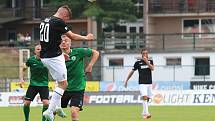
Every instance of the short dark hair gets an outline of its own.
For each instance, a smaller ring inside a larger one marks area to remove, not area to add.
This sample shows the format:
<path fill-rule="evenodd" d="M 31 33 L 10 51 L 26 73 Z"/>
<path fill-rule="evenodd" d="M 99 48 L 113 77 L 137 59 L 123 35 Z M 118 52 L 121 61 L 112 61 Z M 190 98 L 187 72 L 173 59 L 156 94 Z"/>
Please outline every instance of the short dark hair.
<path fill-rule="evenodd" d="M 66 9 L 69 13 L 70 17 L 72 14 L 72 12 L 69 6 L 67 5 L 63 5 L 59 7 L 62 8 Z"/>
<path fill-rule="evenodd" d="M 148 51 L 148 49 L 147 48 L 143 48 L 141 51 L 141 55 L 143 51 Z"/>

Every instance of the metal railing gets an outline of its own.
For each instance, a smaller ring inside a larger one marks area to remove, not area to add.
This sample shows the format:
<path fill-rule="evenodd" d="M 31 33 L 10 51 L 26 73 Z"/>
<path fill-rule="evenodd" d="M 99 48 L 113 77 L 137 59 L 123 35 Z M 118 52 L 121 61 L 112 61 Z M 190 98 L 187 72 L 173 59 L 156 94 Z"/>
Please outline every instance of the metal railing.
<path fill-rule="evenodd" d="M 198 50 L 203 51 L 207 51 L 214 50 L 215 48 L 215 33 L 184 33 L 164 34 L 142 34 L 144 33 L 137 34 L 127 33 L 129 34 L 123 33 L 113 33 L 109 32 L 111 33 L 104 33 L 104 34 L 103 38 L 99 38 L 97 45 L 92 46 L 96 46 L 102 50 L 137 50 L 144 47 L 149 49 L 153 51 L 194 51 Z"/>
<path fill-rule="evenodd" d="M 153 79 L 155 81 L 215 81 L 215 77 L 212 75 L 215 74 L 215 65 L 210 65 L 210 67 L 209 68 L 205 68 L 200 66 L 198 66 L 202 68 L 201 69 L 194 65 L 179 65 L 181 66 L 175 65 L 171 66 L 163 65 L 155 65 L 155 69 L 152 73 Z M 101 67 L 102 73 L 102 79 L 100 80 L 111 81 L 124 81 L 129 73 L 133 66 L 108 66 L 105 67 Z M 131 81 L 138 81 L 138 72 L 134 73 L 134 74 L 130 80 Z"/>
<path fill-rule="evenodd" d="M 177 52 L 184 51 L 211 51 L 215 50 L 215 33 L 185 33 L 163 34 L 150 34 L 138 33 L 140 34 L 134 33 L 117 33 L 105 32 L 103 37 L 91 42 L 81 42 L 77 43 L 75 42 L 73 43 L 74 47 L 89 47 L 94 48 L 99 50 L 110 51 L 114 51 L 118 50 L 123 51 L 127 51 L 138 50 L 142 48 L 147 48 L 151 50 L 152 51 L 164 52 L 165 51 L 179 51 Z M 0 41 L 0 46 L 5 47 L 13 47 L 18 48 L 23 47 L 28 48 L 33 46 L 34 45 L 39 43 L 39 40 L 35 41 L 31 41 L 31 43 L 19 44 L 18 42 Z"/>
<path fill-rule="evenodd" d="M 0 14 L 2 18 L 20 17 L 29 18 L 27 19 L 32 18 L 37 19 L 37 18 L 39 19 L 44 18 L 51 15 L 55 12 L 57 8 L 55 7 L 45 7 L 41 8 L 33 7 L 22 7 L 20 8 L 0 8 Z"/>
<path fill-rule="evenodd" d="M 200 13 L 204 12 L 213 13 L 215 10 L 215 1 L 213 0 L 149 0 L 149 13 L 182 13 Z"/>
<path fill-rule="evenodd" d="M 155 65 L 155 69 L 152 73 L 152 77 L 154 82 L 163 81 L 175 82 L 192 81 L 215 81 L 215 76 L 214 78 L 215 72 L 215 65 L 210 65 L 210 67 L 208 68 L 201 67 L 200 66 L 201 70 L 196 66 L 192 65 L 179 65 L 181 66 L 175 65 L 171 66 L 161 65 Z M 97 67 L 94 67 L 92 74 L 87 80 L 92 81 L 106 81 L 111 82 L 124 81 L 132 68 L 132 66 L 101 66 Z M 9 91 L 9 88 L 10 82 L 17 82 L 19 81 L 18 72 L 8 74 L 3 76 L 2 78 L 3 75 L 0 76 L 0 92 L 5 91 Z M 2 73 L 2 69 L 6 73 L 11 71 L 9 70 L 18 70 L 18 67 L 11 66 L 6 67 L 0 66 L 0 74 Z M 136 81 L 138 84 L 138 72 L 135 72 L 130 81 Z M 96 71 L 95 72 L 95 68 L 100 68 L 101 70 L 100 72 Z M 97 73 L 101 75 L 101 78 L 96 78 Z M 27 78 L 26 81 L 28 80 Z"/>

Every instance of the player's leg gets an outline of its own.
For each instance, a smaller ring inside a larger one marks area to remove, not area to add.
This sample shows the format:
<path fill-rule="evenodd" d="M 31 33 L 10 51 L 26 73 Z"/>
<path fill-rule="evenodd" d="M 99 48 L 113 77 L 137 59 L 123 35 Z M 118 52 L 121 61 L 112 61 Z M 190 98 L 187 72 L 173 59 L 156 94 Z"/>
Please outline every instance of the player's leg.
<path fill-rule="evenodd" d="M 24 103 L 23 110 L 25 118 L 25 121 L 29 121 L 30 106 L 31 101 L 33 101 L 38 92 L 36 91 L 35 87 L 31 86 L 29 86 L 27 90 L 26 94 L 24 98 Z"/>
<path fill-rule="evenodd" d="M 53 113 L 55 110 L 56 106 L 61 107 L 61 98 L 68 84 L 67 81 L 67 72 L 65 62 L 64 56 L 62 55 L 60 55 L 60 56 L 52 58 L 44 59 L 42 59 L 42 61 L 47 67 L 52 77 L 58 84 L 54 91 L 48 108 L 43 114 L 49 121 L 53 121 L 54 120 L 54 116 Z"/>
<path fill-rule="evenodd" d="M 64 108 L 67 108 L 67 106 L 71 98 L 71 93 L 68 91 L 64 91 L 64 93 L 61 99 L 61 108 L 57 107 L 55 111 L 56 114 L 61 117 L 64 118 L 66 117 L 66 115 L 62 110 L 63 107 Z"/>
<path fill-rule="evenodd" d="M 149 101 L 152 97 L 153 96 L 152 89 L 152 84 L 148 84 L 147 87 L 147 102 L 149 103 Z M 151 114 L 149 113 L 147 117 L 147 118 L 151 118 Z M 148 106 L 148 110 L 149 110 L 149 105 Z M 148 111 L 148 112 L 149 112 L 150 111 Z"/>
<path fill-rule="evenodd" d="M 43 112 L 47 110 L 48 109 L 49 101 L 50 100 L 42 100 L 43 104 L 42 113 L 43 115 Z M 46 118 L 42 115 L 42 121 L 46 121 Z"/>
<path fill-rule="evenodd" d="M 145 84 L 140 84 L 139 86 L 142 99 L 143 99 L 143 105 L 142 103 L 143 107 L 143 113 L 142 111 L 143 118 L 147 118 L 150 114 L 149 115 L 148 104 L 148 95 L 147 90 L 148 92 L 147 86 L 149 85 Z"/>
<path fill-rule="evenodd" d="M 79 114 L 80 108 L 75 106 L 72 106 L 71 109 L 71 117 L 72 121 L 79 121 Z"/>
<path fill-rule="evenodd" d="M 49 90 L 47 86 L 43 86 L 45 87 L 38 87 L 39 89 L 38 88 L 39 92 L 40 95 L 41 99 L 41 100 L 43 104 L 42 113 L 43 114 L 44 111 L 48 109 L 49 101 Z M 42 115 L 42 121 L 46 121 L 46 118 Z"/>
<path fill-rule="evenodd" d="M 144 116 L 145 117 L 142 117 L 146 119 L 151 118 L 151 114 L 149 112 L 149 105 L 148 104 L 149 100 L 152 96 L 152 84 L 146 84 L 145 87 L 146 85 L 147 92 L 147 96 L 143 97 L 146 98 L 144 99 L 148 101 L 146 101 L 147 103 L 147 107 L 146 107 L 148 111 L 147 112 Z"/>
<path fill-rule="evenodd" d="M 72 94 L 72 98 L 70 103 L 71 111 L 71 117 L 72 121 L 79 121 L 79 111 L 80 111 L 84 110 L 82 109 L 83 103 L 84 92 L 82 91 L 78 92 L 73 92 Z"/>
<path fill-rule="evenodd" d="M 25 100 L 24 103 L 23 110 L 25 118 L 25 121 L 29 121 L 30 105 L 31 101 L 27 100 Z"/>
<path fill-rule="evenodd" d="M 64 81 L 58 82 L 58 87 L 56 87 L 53 93 L 52 97 L 50 101 L 49 108 L 50 111 L 53 112 L 57 109 L 55 108 L 58 107 L 58 109 L 61 108 L 61 98 L 64 92 L 66 85 L 67 87 L 67 82 L 65 79 Z"/>

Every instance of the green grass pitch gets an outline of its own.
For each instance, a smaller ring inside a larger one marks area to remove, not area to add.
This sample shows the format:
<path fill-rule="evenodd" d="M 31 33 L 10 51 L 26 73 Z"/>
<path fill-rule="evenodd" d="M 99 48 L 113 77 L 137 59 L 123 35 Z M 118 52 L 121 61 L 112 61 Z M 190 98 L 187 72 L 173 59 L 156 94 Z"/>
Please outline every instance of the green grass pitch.
<path fill-rule="evenodd" d="M 215 119 L 215 106 L 150 106 L 150 111 L 152 115 L 152 118 L 147 120 L 150 121 L 214 121 Z M 104 106 L 100 105 L 98 106 L 84 106 L 84 110 L 80 114 L 80 121 L 144 121 L 141 116 L 140 114 L 142 110 L 142 106 L 140 105 L 108 105 Z M 1 107 L 0 110 L 0 120 L 3 121 L 24 121 L 24 116 L 22 111 L 22 107 Z M 31 108 L 30 117 L 30 121 L 41 121 L 41 107 L 33 107 Z M 70 111 L 68 107 L 65 111 L 67 115 L 67 118 L 63 119 L 62 119 L 57 116 L 55 121 L 71 121 L 70 116 Z"/>

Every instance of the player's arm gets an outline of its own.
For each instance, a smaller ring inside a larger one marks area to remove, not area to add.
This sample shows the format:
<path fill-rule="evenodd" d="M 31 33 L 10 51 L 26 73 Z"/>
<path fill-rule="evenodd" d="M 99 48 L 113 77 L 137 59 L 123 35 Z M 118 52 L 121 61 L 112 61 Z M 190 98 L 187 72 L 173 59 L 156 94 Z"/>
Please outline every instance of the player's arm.
<path fill-rule="evenodd" d="M 20 77 L 20 82 L 23 86 L 24 82 L 24 74 L 27 69 L 27 67 L 25 63 L 24 63 L 21 68 Z"/>
<path fill-rule="evenodd" d="M 73 33 L 67 26 L 64 21 L 58 21 L 58 23 L 56 23 L 55 27 L 58 28 L 59 31 L 64 34 L 68 36 L 71 40 L 76 41 L 84 41 L 82 40 L 86 41 L 90 41 L 94 39 L 94 38 L 93 34 L 89 34 L 86 36 L 82 36 L 78 34 Z"/>
<path fill-rule="evenodd" d="M 124 83 L 124 87 L 127 88 L 128 81 L 131 77 L 133 74 L 135 70 L 131 70 L 128 75 Z"/>
<path fill-rule="evenodd" d="M 148 61 L 146 62 L 149 67 L 153 72 L 154 69 L 154 65 L 152 64 Z"/>
<path fill-rule="evenodd" d="M 150 69 L 153 71 L 154 69 L 153 60 L 151 64 L 149 60 L 148 62 L 148 59 L 145 57 L 143 57 L 143 59 Z"/>
<path fill-rule="evenodd" d="M 71 40 L 80 41 L 85 40 L 86 41 L 90 41 L 94 39 L 94 38 L 93 34 L 89 34 L 86 36 L 82 36 L 78 34 L 73 33 L 72 31 L 69 31 L 64 34 L 67 35 Z"/>
<path fill-rule="evenodd" d="M 91 73 L 92 72 L 92 68 L 96 61 L 98 60 L 99 56 L 99 52 L 96 50 L 92 50 L 92 55 L 91 59 L 89 63 L 85 69 L 86 74 L 87 73 Z"/>

